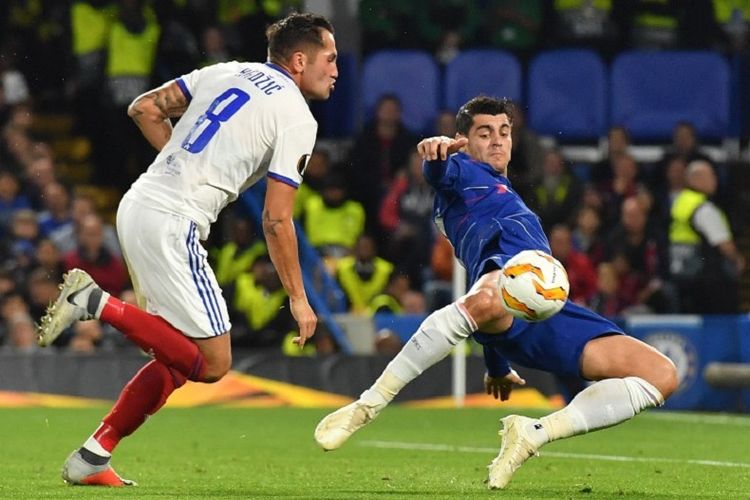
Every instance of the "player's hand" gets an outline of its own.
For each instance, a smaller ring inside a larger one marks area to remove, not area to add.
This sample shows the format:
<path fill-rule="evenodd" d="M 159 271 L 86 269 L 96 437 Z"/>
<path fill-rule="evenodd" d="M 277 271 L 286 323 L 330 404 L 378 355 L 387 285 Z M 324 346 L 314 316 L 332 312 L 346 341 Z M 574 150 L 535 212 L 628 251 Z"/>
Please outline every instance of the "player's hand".
<path fill-rule="evenodd" d="M 502 402 L 508 400 L 514 385 L 525 385 L 526 381 L 518 375 L 518 374 L 515 370 L 511 369 L 509 373 L 502 377 L 492 377 L 485 373 L 484 378 L 486 393 L 493 395 L 495 399 L 499 398 Z"/>
<path fill-rule="evenodd" d="M 317 318 L 306 298 L 290 299 L 290 304 L 291 312 L 299 327 L 299 336 L 294 338 L 293 342 L 301 348 L 304 347 L 305 343 L 308 338 L 312 337 L 315 332 L 317 322 Z"/>
<path fill-rule="evenodd" d="M 456 139 L 450 138 L 446 136 L 438 136 L 424 139 L 417 144 L 417 149 L 423 160 L 428 161 L 440 159 L 441 160 L 446 160 L 448 156 L 458 151 L 468 143 L 468 139 L 464 137 Z"/>

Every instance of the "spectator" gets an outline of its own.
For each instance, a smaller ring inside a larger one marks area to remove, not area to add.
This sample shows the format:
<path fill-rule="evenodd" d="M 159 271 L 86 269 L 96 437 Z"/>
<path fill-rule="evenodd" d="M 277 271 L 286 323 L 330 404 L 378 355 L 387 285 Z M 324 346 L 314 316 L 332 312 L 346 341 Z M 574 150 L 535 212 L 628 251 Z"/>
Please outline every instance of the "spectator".
<path fill-rule="evenodd" d="M 525 59 L 538 44 L 544 16 L 544 2 L 540 0 L 491 0 L 486 3 L 485 13 L 481 18 L 478 37 L 481 44 L 495 47 L 511 51 Z"/>
<path fill-rule="evenodd" d="M 222 62 L 229 61 L 231 58 L 223 31 L 219 27 L 213 26 L 209 26 L 202 32 L 201 43 L 202 48 L 201 53 L 203 60 L 201 66 L 206 66 Z"/>
<path fill-rule="evenodd" d="M 288 306 L 288 297 L 268 256 L 258 256 L 246 272 L 241 273 L 234 282 L 232 306 L 233 311 L 232 318 L 234 327 L 231 333 L 233 346 L 264 348 L 281 346 L 286 335 L 297 328 Z"/>
<path fill-rule="evenodd" d="M 44 209 L 44 193 L 47 186 L 56 182 L 55 168 L 51 153 L 45 154 L 34 155 L 25 168 L 24 177 L 24 181 L 25 192 L 33 208 L 40 211 Z"/>
<path fill-rule="evenodd" d="M 610 128 L 608 132 L 607 145 L 607 157 L 595 164 L 591 172 L 590 177 L 591 182 L 597 185 L 606 185 L 610 183 L 614 174 L 615 164 L 615 160 L 623 154 L 630 154 L 631 139 L 627 130 L 624 126 L 615 125 Z"/>
<path fill-rule="evenodd" d="M 29 209 L 22 209 L 15 212 L 11 224 L 11 237 L 5 240 L 5 246 L 3 258 L 6 268 L 12 272 L 14 280 L 19 283 L 25 283 L 34 261 L 34 256 L 39 239 L 39 228 L 36 213 Z"/>
<path fill-rule="evenodd" d="M 20 209 L 27 209 L 31 207 L 27 197 L 20 192 L 20 184 L 18 179 L 11 171 L 0 170 L 0 235 L 5 235 L 9 230 L 13 214 Z"/>
<path fill-rule="evenodd" d="M 542 177 L 540 182 L 531 193 L 530 206 L 540 218 L 546 232 L 555 225 L 569 223 L 572 219 L 581 199 L 582 192 L 580 182 L 567 168 L 560 152 L 556 150 L 548 150 L 544 156 Z"/>
<path fill-rule="evenodd" d="M 433 238 L 432 208 L 434 196 L 431 188 L 426 182 L 422 173 L 422 158 L 416 150 L 411 155 L 407 171 L 400 173 L 391 185 L 380 209 L 380 223 L 385 232 L 391 234 L 386 252 L 387 257 L 408 275 L 412 286 L 417 289 L 421 289 L 423 284 L 424 264 L 430 257 Z"/>
<path fill-rule="evenodd" d="M 70 196 L 68 190 L 61 184 L 57 182 L 51 182 L 44 187 L 43 196 L 43 201 L 45 210 L 39 215 L 39 225 L 40 231 L 43 236 L 48 236 L 66 226 L 72 226 L 73 224 L 70 201 Z"/>
<path fill-rule="evenodd" d="M 619 277 L 615 266 L 609 262 L 601 262 L 597 269 L 597 290 L 593 297 L 589 300 L 588 305 L 592 310 L 606 317 L 612 318 L 618 316 L 626 306 L 625 302 L 619 294 L 620 288 Z"/>
<path fill-rule="evenodd" d="M 348 162 L 352 166 L 348 170 L 351 177 L 348 182 L 353 198 L 362 204 L 367 214 L 377 214 L 385 189 L 392 180 L 398 170 L 407 164 L 408 159 L 417 144 L 417 137 L 405 127 L 401 119 L 401 103 L 395 95 L 388 94 L 381 97 L 375 108 L 375 117 L 356 138 Z M 368 220 L 368 230 L 377 231 L 377 219 Z"/>
<path fill-rule="evenodd" d="M 0 123 L 2 123 L 2 117 L 4 108 L 13 106 L 20 103 L 26 102 L 30 96 L 28 86 L 23 73 L 16 69 L 15 64 L 16 55 L 23 52 L 19 47 L 15 47 L 13 42 L 8 41 L 0 49 L 0 77 Z"/>
<path fill-rule="evenodd" d="M 45 269 L 35 269 L 30 272 L 27 282 L 27 292 L 30 317 L 39 318 L 43 316 L 48 305 L 54 302 L 58 294 L 58 281 L 49 275 Z M 66 344 L 69 339 L 68 333 L 62 335 L 55 345 L 60 346 Z"/>
<path fill-rule="evenodd" d="M 102 219 L 97 215 L 93 214 L 84 217 L 77 233 L 77 248 L 65 254 L 63 258 L 64 268 L 68 270 L 75 268 L 79 268 L 89 273 L 97 283 L 114 294 L 118 295 L 128 286 L 129 280 L 127 271 L 120 257 L 113 254 L 104 246 L 104 236 Z"/>
<path fill-rule="evenodd" d="M 461 48 L 466 45 L 470 46 L 476 43 L 477 30 L 482 16 L 479 6 L 474 2 L 466 2 L 462 0 L 432 0 L 428 2 L 420 2 L 420 7 L 416 10 L 415 23 L 421 41 L 427 49 L 434 53 L 437 61 L 441 64 L 445 65 L 457 55 Z"/>
<path fill-rule="evenodd" d="M 579 211 L 576 218 L 576 224 L 572 232 L 572 236 L 574 248 L 588 256 L 594 266 L 596 266 L 604 260 L 605 252 L 605 247 L 600 233 L 601 225 L 601 219 L 599 212 L 588 206 L 583 206 Z"/>
<path fill-rule="evenodd" d="M 48 239 L 41 239 L 37 245 L 34 260 L 34 265 L 46 271 L 48 276 L 57 282 L 61 282 L 64 270 L 62 260 L 62 254 L 52 240 Z"/>
<path fill-rule="evenodd" d="M 672 142 L 666 151 L 660 162 L 658 162 L 652 174 L 651 185 L 656 192 L 664 191 L 666 172 L 670 163 L 673 158 L 678 157 L 682 159 L 686 165 L 695 160 L 703 160 L 711 163 L 710 158 L 703 153 L 699 144 L 695 128 L 690 122 L 682 121 L 675 126 L 672 137 Z"/>
<path fill-rule="evenodd" d="M 68 344 L 67 349 L 72 352 L 86 354 L 91 354 L 96 352 L 101 341 L 104 335 L 102 323 L 97 320 L 93 321 L 77 322 L 72 326 L 73 334 Z"/>
<path fill-rule="evenodd" d="M 320 196 L 322 190 L 327 178 L 331 175 L 331 162 L 330 153 L 326 150 L 318 148 L 314 149 L 308 161 L 304 174 L 304 182 L 299 186 L 295 200 L 294 215 L 295 219 L 302 219 L 304 215 L 304 207 L 311 198 Z"/>
<path fill-rule="evenodd" d="M 37 336 L 35 326 L 31 317 L 27 314 L 17 314 L 7 320 L 7 340 L 2 347 L 0 352 L 14 354 L 31 354 L 41 350 L 37 343 Z"/>
<path fill-rule="evenodd" d="M 619 28 L 615 21 L 618 15 L 613 9 L 615 2 L 594 2 L 587 0 L 572 0 L 563 2 L 551 2 L 551 7 L 547 13 L 546 25 L 542 32 L 547 34 L 549 38 L 547 44 L 554 47 L 565 46 L 585 47 L 600 51 L 604 56 L 611 56 L 620 46 Z"/>
<path fill-rule="evenodd" d="M 336 277 L 346 295 L 351 311 L 356 314 L 366 314 L 369 310 L 370 303 L 374 298 L 385 290 L 394 267 L 391 263 L 377 256 L 375 241 L 370 235 L 363 234 L 358 240 L 354 249 L 354 255 L 342 258 L 338 262 L 336 268 Z"/>
<path fill-rule="evenodd" d="M 439 309 L 449 304 L 453 301 L 453 288 L 452 283 L 454 260 L 453 249 L 447 238 L 441 233 L 437 233 L 432 248 L 430 262 L 430 277 L 425 284 L 423 288 L 425 297 L 427 310 L 434 311 Z"/>
<path fill-rule="evenodd" d="M 640 167 L 634 158 L 628 154 L 623 154 L 614 159 L 614 169 L 613 176 L 611 181 L 601 186 L 600 190 L 603 202 L 603 210 L 605 226 L 610 226 L 617 223 L 620 217 L 620 208 L 624 199 L 637 195 L 640 186 L 638 182 Z"/>
<path fill-rule="evenodd" d="M 229 242 L 211 252 L 216 265 L 215 272 L 217 280 L 221 286 L 232 284 L 242 273 L 248 273 L 256 259 L 267 254 L 267 248 L 265 242 L 257 238 L 253 224 L 247 217 L 236 214 L 230 218 Z"/>
<path fill-rule="evenodd" d="M 650 311 L 662 313 L 675 312 L 673 294 L 663 281 L 665 274 L 662 264 L 663 260 L 660 254 L 658 240 L 647 231 L 647 212 L 636 197 L 625 198 L 622 204 L 620 221 L 611 232 L 607 241 L 607 254 L 610 261 L 620 258 L 625 261 L 622 271 L 623 278 L 621 285 L 624 291 L 621 295 L 628 306 L 639 305 L 646 306 Z"/>
<path fill-rule="evenodd" d="M 748 45 L 748 35 L 750 32 L 750 6 L 745 2 L 734 0 L 713 0 L 714 14 L 714 18 L 719 27 L 721 34 L 725 41 L 725 46 L 727 50 L 737 53 L 742 53 L 746 52 Z"/>
<path fill-rule="evenodd" d="M 670 266 L 671 274 L 678 288 L 681 305 L 681 312 L 705 314 L 738 313 L 738 296 L 737 287 L 738 275 L 745 267 L 745 259 L 736 247 L 726 215 L 709 199 L 716 193 L 717 181 L 713 167 L 706 161 L 697 160 L 690 163 L 687 170 L 687 188 L 681 192 L 672 205 L 669 235 L 670 245 Z"/>
<path fill-rule="evenodd" d="M 84 219 L 89 215 L 97 215 L 98 213 L 94 199 L 86 194 L 76 194 L 73 198 L 71 205 L 71 224 L 66 224 L 55 230 L 49 235 L 62 254 L 68 253 L 76 248 L 76 236 Z M 122 254 L 115 228 L 110 223 L 103 223 L 104 245 L 113 255 L 121 256 Z"/>
<path fill-rule="evenodd" d="M 566 225 L 558 224 L 551 229 L 549 236 L 550 247 L 553 256 L 561 262 L 567 272 L 570 285 L 569 299 L 578 304 L 586 304 L 596 292 L 596 271 L 588 257 L 574 248 L 572 242 L 572 235 L 570 230 Z"/>
<path fill-rule="evenodd" d="M 541 166 L 545 160 L 545 154 L 538 135 L 526 126 L 526 115 L 520 106 L 514 107 L 513 130 L 512 160 L 509 168 L 508 175 L 515 190 L 520 194 L 523 199 L 529 199 L 533 194 L 534 187 L 538 185 L 542 176 Z"/>
<path fill-rule="evenodd" d="M 304 228 L 309 241 L 324 257 L 338 258 L 351 253 L 358 238 L 365 229 L 365 211 L 360 203 L 348 198 L 346 186 L 342 177 L 336 174 L 331 174 L 327 179 L 320 197 L 314 197 L 309 199 L 305 207 L 305 215 Z"/>
<path fill-rule="evenodd" d="M 435 135 L 451 137 L 455 137 L 456 133 L 456 113 L 450 110 L 442 110 L 435 119 Z"/>

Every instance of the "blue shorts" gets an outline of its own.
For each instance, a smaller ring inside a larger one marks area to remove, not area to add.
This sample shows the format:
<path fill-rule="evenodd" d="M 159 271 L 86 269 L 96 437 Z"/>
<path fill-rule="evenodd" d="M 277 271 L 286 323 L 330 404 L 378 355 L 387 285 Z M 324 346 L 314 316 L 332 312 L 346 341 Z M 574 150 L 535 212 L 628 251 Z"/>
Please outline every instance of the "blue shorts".
<path fill-rule="evenodd" d="M 510 361 L 526 367 L 542 370 L 559 375 L 581 377 L 579 360 L 587 342 L 598 337 L 615 334 L 624 334 L 623 330 L 614 323 L 583 307 L 568 301 L 560 312 L 548 319 L 540 322 L 528 322 L 514 318 L 511 328 L 503 334 L 488 334 L 476 331 L 473 336 L 480 345 L 494 347 L 497 351 Z"/>

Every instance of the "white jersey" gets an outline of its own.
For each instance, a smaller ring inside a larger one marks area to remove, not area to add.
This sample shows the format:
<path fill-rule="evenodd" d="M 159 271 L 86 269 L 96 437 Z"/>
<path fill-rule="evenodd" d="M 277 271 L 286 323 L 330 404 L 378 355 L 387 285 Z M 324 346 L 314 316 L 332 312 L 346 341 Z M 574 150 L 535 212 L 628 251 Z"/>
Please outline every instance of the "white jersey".
<path fill-rule="evenodd" d="M 210 226 L 224 207 L 237 198 L 240 193 L 266 175 L 295 187 L 299 186 L 305 166 L 314 146 L 317 125 L 301 92 L 286 71 L 271 63 L 251 63 L 230 62 L 207 66 L 175 80 L 189 101 L 189 106 L 174 128 L 171 138 L 145 173 L 140 176 L 125 196 L 132 201 L 163 211 L 187 217 L 197 223 L 201 239 L 208 237 Z"/>

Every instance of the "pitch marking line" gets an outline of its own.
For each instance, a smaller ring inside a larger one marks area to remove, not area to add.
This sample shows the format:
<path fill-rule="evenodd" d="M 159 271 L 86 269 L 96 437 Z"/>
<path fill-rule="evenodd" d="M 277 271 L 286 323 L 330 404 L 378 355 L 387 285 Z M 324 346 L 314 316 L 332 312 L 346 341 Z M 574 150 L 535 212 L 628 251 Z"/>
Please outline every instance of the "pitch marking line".
<path fill-rule="evenodd" d="M 680 459 L 653 457 L 636 457 L 577 453 L 555 452 L 540 452 L 540 456 L 544 457 L 578 459 L 624 462 L 671 463 L 736 468 L 750 468 L 750 463 L 694 459 Z M 497 453 L 499 448 L 471 447 L 429 443 L 415 443 L 371 440 L 361 442 L 360 446 L 388 449 L 400 449 L 407 450 L 453 452 L 493 454 Z"/>

